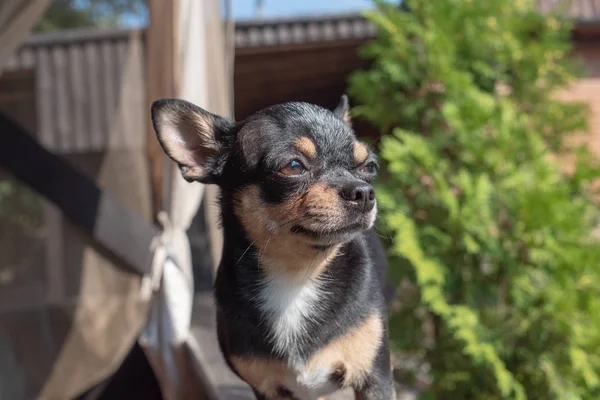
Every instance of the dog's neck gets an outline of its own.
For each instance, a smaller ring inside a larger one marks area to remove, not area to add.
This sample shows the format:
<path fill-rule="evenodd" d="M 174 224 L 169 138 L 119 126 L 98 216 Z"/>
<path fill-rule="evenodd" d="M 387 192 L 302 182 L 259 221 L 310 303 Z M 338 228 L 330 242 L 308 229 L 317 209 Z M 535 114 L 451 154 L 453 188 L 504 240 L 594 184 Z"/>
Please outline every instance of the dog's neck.
<path fill-rule="evenodd" d="M 256 216 L 252 215 L 252 222 L 242 221 L 240 217 L 235 215 L 231 201 L 223 201 L 222 206 L 222 213 L 225 245 L 222 262 L 238 265 L 251 260 L 258 265 L 263 273 L 268 277 L 289 279 L 297 284 L 306 281 L 313 280 L 322 274 L 330 263 L 337 257 L 343 244 L 336 244 L 325 247 L 316 247 L 290 231 L 289 226 L 281 227 L 274 226 L 270 229 L 262 229 L 267 223 L 261 222 L 256 224 Z"/>
<path fill-rule="evenodd" d="M 298 240 L 287 234 L 280 235 L 276 233 L 265 237 L 256 238 L 250 242 L 246 235 L 239 235 L 243 232 L 242 227 L 238 225 L 225 228 L 226 247 L 222 256 L 231 258 L 233 254 L 241 254 L 234 260 L 223 260 L 238 265 L 250 260 L 257 265 L 267 278 L 287 279 L 296 284 L 306 283 L 319 277 L 326 271 L 328 265 L 339 255 L 342 244 L 336 244 L 326 248 L 317 248 L 305 242 Z"/>
<path fill-rule="evenodd" d="M 264 243 L 255 243 L 254 245 L 258 252 L 258 261 L 261 266 L 268 275 L 286 277 L 300 284 L 304 280 L 313 280 L 322 275 L 331 261 L 338 256 L 341 245 L 337 244 L 325 249 L 317 249 L 312 246 L 297 240 L 291 240 L 285 237 L 278 237 L 274 236 Z"/>

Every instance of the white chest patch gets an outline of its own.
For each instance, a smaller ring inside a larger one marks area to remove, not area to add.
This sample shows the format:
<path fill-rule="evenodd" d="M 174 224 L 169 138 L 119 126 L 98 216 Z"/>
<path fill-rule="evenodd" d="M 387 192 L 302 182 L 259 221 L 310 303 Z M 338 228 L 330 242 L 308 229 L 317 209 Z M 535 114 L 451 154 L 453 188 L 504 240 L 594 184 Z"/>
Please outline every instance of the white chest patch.
<path fill-rule="evenodd" d="M 287 277 L 272 277 L 264 285 L 259 298 L 259 306 L 264 313 L 271 328 L 272 342 L 277 352 L 283 355 L 288 355 L 292 358 L 291 362 L 298 361 L 294 359 L 298 353 L 298 345 L 303 335 L 308 335 L 307 322 L 314 318 L 318 310 L 321 291 L 319 283 L 309 280 L 303 282 L 291 280 Z"/>
<path fill-rule="evenodd" d="M 330 365 L 324 365 L 318 369 L 306 370 L 305 360 L 301 359 L 299 348 L 302 343 L 302 338 L 311 334 L 308 330 L 308 322 L 314 319 L 319 310 L 320 298 L 323 294 L 319 281 L 300 279 L 295 281 L 287 277 L 272 277 L 264 285 L 259 298 L 259 306 L 264 313 L 271 330 L 271 340 L 276 351 L 287 359 L 288 369 L 284 383 L 284 386 L 293 391 L 295 396 L 299 399 L 316 399 L 316 397 L 332 393 L 338 389 L 329 381 Z"/>

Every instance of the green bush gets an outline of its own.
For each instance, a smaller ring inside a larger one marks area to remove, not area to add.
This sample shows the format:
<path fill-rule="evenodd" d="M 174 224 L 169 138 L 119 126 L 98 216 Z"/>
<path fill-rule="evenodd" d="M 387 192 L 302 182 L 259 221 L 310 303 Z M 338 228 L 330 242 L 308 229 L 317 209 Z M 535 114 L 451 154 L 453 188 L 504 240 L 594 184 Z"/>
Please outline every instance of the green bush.
<path fill-rule="evenodd" d="M 448 399 L 600 399 L 600 242 L 595 233 L 600 220 L 592 180 L 599 176 L 597 163 L 584 148 L 568 150 L 577 155 L 575 165 L 568 174 L 560 154 L 566 151 L 564 140 L 568 135 L 585 129 L 587 110 L 582 104 L 562 102 L 556 94 L 574 81 L 576 68 L 570 61 L 569 22 L 550 15 L 541 16 L 528 1 L 486 0 L 408 0 L 408 13 L 381 1 L 367 17 L 378 26 L 379 36 L 361 51 L 374 64 L 367 70 L 354 72 L 350 80 L 350 94 L 357 105 L 352 113 L 381 129 L 380 153 L 384 167 L 378 195 L 382 220 L 392 239 L 389 250 L 391 274 L 400 287 L 401 302 L 390 318 L 391 338 L 396 351 L 426 367 L 431 381 L 421 398 Z"/>

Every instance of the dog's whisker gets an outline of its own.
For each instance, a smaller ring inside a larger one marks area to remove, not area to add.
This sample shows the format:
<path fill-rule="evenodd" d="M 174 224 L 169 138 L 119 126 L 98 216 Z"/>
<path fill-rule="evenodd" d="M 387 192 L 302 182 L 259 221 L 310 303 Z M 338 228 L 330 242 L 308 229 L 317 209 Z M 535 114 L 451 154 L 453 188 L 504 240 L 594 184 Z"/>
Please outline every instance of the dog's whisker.
<path fill-rule="evenodd" d="M 256 244 L 257 240 L 253 240 L 250 244 L 245 250 L 235 264 L 236 265 L 238 265 L 246 254 L 252 247 L 252 246 Z M 280 228 L 287 224 L 292 223 L 300 219 L 301 217 L 297 218 L 294 218 L 288 221 L 286 221 L 276 226 L 276 229 Z M 265 245 L 262 250 L 264 256 L 264 250 L 271 239 L 273 235 L 270 235 L 265 244 Z M 260 249 L 259 251 L 259 257 L 260 255 Z M 259 258 L 259 263 L 260 261 L 260 256 Z"/>
<path fill-rule="evenodd" d="M 397 208 L 385 206 L 380 203 L 378 203 L 377 206 L 378 208 L 383 210 L 397 212 L 402 214 L 403 215 L 408 216 L 409 214 L 405 211 L 400 210 Z"/>
<path fill-rule="evenodd" d="M 320 251 L 318 249 L 313 256 L 310 264 L 306 271 L 305 279 L 310 279 L 313 271 L 312 270 L 314 262 L 316 259 L 316 258 Z"/>
<path fill-rule="evenodd" d="M 258 264 L 259 269 L 261 264 L 262 258 L 264 255 L 267 247 L 273 236 L 274 235 L 270 235 L 267 240 L 264 247 L 263 246 L 262 251 L 259 251 Z"/>
<path fill-rule="evenodd" d="M 276 226 L 276 228 L 280 228 L 288 224 L 293 223 L 298 221 L 303 218 L 301 217 L 297 217 L 290 220 L 280 224 Z"/>
<path fill-rule="evenodd" d="M 386 236 L 379 234 L 376 230 L 375 232 L 379 238 L 380 237 L 382 239 L 387 239 L 385 240 L 393 241 L 393 238 L 390 236 Z"/>
<path fill-rule="evenodd" d="M 255 243 L 256 241 L 256 240 L 251 243 L 250 244 L 242 254 L 238 260 L 235 264 L 236 265 L 238 265 L 241 261 L 245 255 Z"/>
<path fill-rule="evenodd" d="M 375 226 L 374 229 L 374 231 L 380 238 L 385 239 L 391 241 L 393 241 L 393 237 L 390 235 L 385 236 L 380 234 L 379 230 L 377 226 Z M 385 222 L 379 215 L 376 215 L 376 218 L 380 221 Z"/>

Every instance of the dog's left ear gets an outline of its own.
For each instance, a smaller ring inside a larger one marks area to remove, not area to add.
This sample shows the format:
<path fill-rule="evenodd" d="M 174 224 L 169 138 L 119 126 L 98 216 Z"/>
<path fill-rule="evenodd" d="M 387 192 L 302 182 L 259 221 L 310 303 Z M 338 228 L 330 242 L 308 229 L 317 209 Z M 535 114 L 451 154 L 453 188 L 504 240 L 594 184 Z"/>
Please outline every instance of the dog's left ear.
<path fill-rule="evenodd" d="M 154 102 L 151 108 L 152 122 L 159 141 L 164 151 L 171 159 L 177 163 L 184 178 L 188 181 L 198 181 L 204 183 L 216 183 L 220 172 L 218 159 L 225 154 L 226 142 L 234 122 L 213 114 L 187 101 L 176 99 L 162 99 Z"/>
<path fill-rule="evenodd" d="M 347 95 L 343 94 L 341 98 L 339 103 L 333 112 L 336 116 L 344 121 L 350 126 L 352 125 L 350 113 L 349 101 Z"/>

